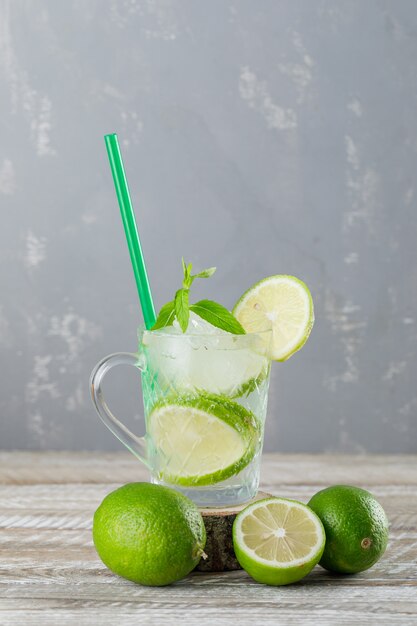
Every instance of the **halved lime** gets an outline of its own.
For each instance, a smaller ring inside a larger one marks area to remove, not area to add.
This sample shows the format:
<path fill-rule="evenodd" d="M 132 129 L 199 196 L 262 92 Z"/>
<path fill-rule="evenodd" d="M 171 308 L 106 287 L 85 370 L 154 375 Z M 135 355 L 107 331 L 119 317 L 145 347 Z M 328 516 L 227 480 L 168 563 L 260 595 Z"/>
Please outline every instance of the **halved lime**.
<path fill-rule="evenodd" d="M 266 323 L 272 324 L 273 337 L 270 356 L 272 360 L 284 361 L 297 351 L 304 345 L 308 338 L 314 323 L 314 312 L 312 296 L 306 284 L 302 281 L 295 277 L 286 275 L 276 275 L 264 279 L 254 285 L 244 293 L 233 309 L 233 313 L 247 332 L 257 332 L 265 328 Z"/>
<path fill-rule="evenodd" d="M 233 525 L 233 543 L 236 556 L 241 566 L 258 582 L 273 585 L 285 585 L 298 581 L 310 572 L 320 559 L 325 545 L 325 534 L 323 526 L 318 516 L 305 505 L 297 501 L 274 497 L 260 500 L 250 505 L 238 514 Z"/>
<path fill-rule="evenodd" d="M 197 396 L 177 397 L 172 401 L 159 404 L 153 409 L 149 417 L 149 433 L 155 447 L 155 454 L 158 459 L 160 478 L 166 483 L 188 486 L 199 486 L 217 483 L 239 473 L 253 458 L 258 449 L 261 436 L 260 425 L 252 413 L 238 404 L 224 397 L 207 394 L 202 394 Z"/>

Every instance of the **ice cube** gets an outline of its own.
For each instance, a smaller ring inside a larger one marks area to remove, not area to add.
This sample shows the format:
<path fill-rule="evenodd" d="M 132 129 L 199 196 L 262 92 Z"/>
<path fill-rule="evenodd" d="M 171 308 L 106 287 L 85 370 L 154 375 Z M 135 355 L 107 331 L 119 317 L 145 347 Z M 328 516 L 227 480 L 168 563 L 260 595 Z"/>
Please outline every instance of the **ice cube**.
<path fill-rule="evenodd" d="M 145 333 L 144 340 L 148 369 L 154 374 L 162 389 L 178 392 L 201 391 L 218 394 L 225 394 L 233 397 L 240 394 L 252 382 L 261 379 L 268 372 L 268 360 L 252 348 L 251 336 L 236 336 L 213 326 L 193 313 L 191 313 L 187 331 L 183 334 L 176 320 L 172 326 L 156 332 Z"/>
<path fill-rule="evenodd" d="M 215 335 L 213 334 L 229 335 L 229 333 L 214 326 L 208 322 L 204 320 L 193 312 L 190 312 L 189 321 L 188 326 L 184 334 L 189 335 Z M 174 328 L 177 333 L 177 331 L 182 332 L 180 326 L 177 320 L 175 320 L 171 328 Z"/>

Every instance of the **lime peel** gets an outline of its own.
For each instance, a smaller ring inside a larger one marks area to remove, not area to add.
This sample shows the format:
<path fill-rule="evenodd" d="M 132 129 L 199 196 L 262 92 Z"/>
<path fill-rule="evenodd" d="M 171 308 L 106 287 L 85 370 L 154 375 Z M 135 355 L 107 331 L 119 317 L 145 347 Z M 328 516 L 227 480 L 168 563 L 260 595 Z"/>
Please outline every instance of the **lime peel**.
<path fill-rule="evenodd" d="M 144 585 L 155 586 L 167 585 L 179 580 L 191 572 L 205 554 L 206 532 L 203 519 L 196 505 L 182 494 L 172 489 L 148 483 L 129 483 L 107 495 L 94 514 L 93 527 L 93 541 L 98 554 L 103 562 L 111 571 L 127 579 Z"/>
<path fill-rule="evenodd" d="M 358 487 L 347 485 L 334 485 L 317 492 L 307 504 L 320 518 L 324 526 L 327 538 L 326 546 L 320 562 L 321 566 L 330 571 L 345 574 L 354 574 L 370 568 L 381 558 L 387 547 L 389 532 L 389 523 L 383 508 L 370 492 Z"/>

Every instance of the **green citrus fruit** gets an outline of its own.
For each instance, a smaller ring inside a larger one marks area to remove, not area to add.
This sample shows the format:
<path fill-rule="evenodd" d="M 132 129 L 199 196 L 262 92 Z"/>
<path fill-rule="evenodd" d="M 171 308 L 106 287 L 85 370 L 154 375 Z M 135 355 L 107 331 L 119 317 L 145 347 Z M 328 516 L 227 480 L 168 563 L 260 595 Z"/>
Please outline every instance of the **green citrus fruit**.
<path fill-rule="evenodd" d="M 286 585 L 297 581 L 307 575 L 319 561 L 325 545 L 325 533 L 320 519 L 305 505 L 296 501 L 274 497 L 257 501 L 244 509 L 237 516 L 233 525 L 233 543 L 236 556 L 241 566 L 258 582 L 273 585 Z"/>
<path fill-rule="evenodd" d="M 206 533 L 202 517 L 196 505 L 188 498 L 172 489 L 148 483 L 130 483 L 112 492 L 104 498 L 94 515 L 93 528 L 93 539 L 98 554 L 106 566 L 115 573 L 127 579 L 144 585 L 157 586 L 167 585 L 182 578 L 192 571 L 202 557 L 206 539 Z"/>
<path fill-rule="evenodd" d="M 164 482 L 185 486 L 201 486 L 221 482 L 240 472 L 252 460 L 260 445 L 260 426 L 252 413 L 240 405 L 224 396 L 209 394 L 201 394 L 193 396 L 176 396 L 165 402 L 157 404 L 153 409 L 148 420 L 149 433 L 154 445 L 159 461 L 159 476 Z"/>
<path fill-rule="evenodd" d="M 314 323 L 314 313 L 312 296 L 306 284 L 302 281 L 295 277 L 286 275 L 277 275 L 263 279 L 246 291 L 236 304 L 233 310 L 234 315 L 248 333 L 263 331 L 267 325 L 272 326 L 272 344 L 270 348 L 270 358 L 279 361 L 285 361 L 305 344 L 309 336 Z"/>
<path fill-rule="evenodd" d="M 385 512 L 379 503 L 368 491 L 354 486 L 336 485 L 320 491 L 312 497 L 308 505 L 321 519 L 326 533 L 326 545 L 320 564 L 323 568 L 339 573 L 348 574 L 360 572 L 369 568 L 375 564 L 385 552 L 388 540 L 388 522 Z"/>

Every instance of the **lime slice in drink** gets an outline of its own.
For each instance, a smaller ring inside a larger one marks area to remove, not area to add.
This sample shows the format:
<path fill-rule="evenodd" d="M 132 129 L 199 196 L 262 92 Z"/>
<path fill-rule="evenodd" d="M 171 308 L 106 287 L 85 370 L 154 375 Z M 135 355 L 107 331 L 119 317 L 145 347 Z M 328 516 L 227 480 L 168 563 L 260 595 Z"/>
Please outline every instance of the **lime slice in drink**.
<path fill-rule="evenodd" d="M 235 316 L 247 332 L 256 332 L 264 329 L 267 323 L 272 325 L 273 336 L 270 356 L 272 360 L 284 361 L 301 348 L 307 340 L 313 326 L 314 320 L 313 301 L 309 290 L 305 283 L 295 277 L 286 275 L 277 275 L 266 278 L 252 286 L 238 301 L 233 310 Z"/>
<path fill-rule="evenodd" d="M 253 414 L 243 407 L 225 397 L 203 394 L 198 396 L 177 397 L 172 401 L 156 405 L 149 416 L 149 430 L 159 464 L 159 476 L 166 483 L 193 487 L 217 483 L 239 473 L 253 458 L 258 449 L 261 435 L 260 426 Z"/>
<path fill-rule="evenodd" d="M 258 375 L 257 377 L 250 378 L 244 382 L 238 387 L 230 391 L 228 395 L 234 399 L 240 398 L 244 396 L 247 397 L 252 393 L 256 391 L 261 394 L 261 388 L 264 384 L 269 374 L 270 368 L 269 362 Z"/>
<path fill-rule="evenodd" d="M 299 502 L 282 498 L 268 498 L 251 504 L 238 514 L 233 525 L 233 543 L 236 556 L 241 566 L 258 582 L 273 585 L 285 585 L 298 581 L 310 572 L 320 559 L 325 545 L 325 534 L 323 526 L 317 515 L 305 505 Z"/>

